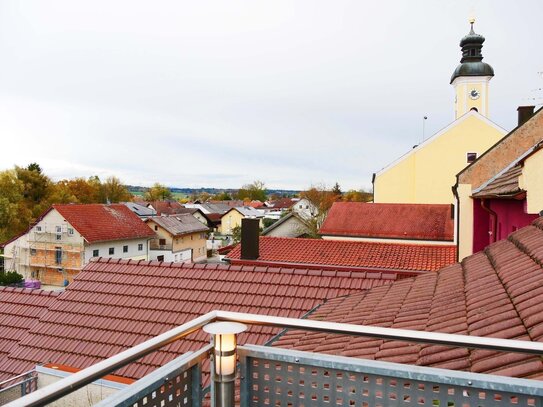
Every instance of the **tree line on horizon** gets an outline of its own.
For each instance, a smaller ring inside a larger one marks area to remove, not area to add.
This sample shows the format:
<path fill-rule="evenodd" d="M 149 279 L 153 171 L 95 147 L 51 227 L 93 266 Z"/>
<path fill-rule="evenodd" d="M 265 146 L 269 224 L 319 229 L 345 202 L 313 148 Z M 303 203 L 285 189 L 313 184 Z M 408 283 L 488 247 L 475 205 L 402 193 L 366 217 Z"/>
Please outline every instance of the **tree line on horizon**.
<path fill-rule="evenodd" d="M 35 162 L 25 167 L 16 166 L 12 169 L 0 171 L 0 244 L 23 232 L 47 209 L 54 204 L 80 203 L 84 204 L 97 203 L 116 203 L 136 200 L 134 196 L 118 177 L 111 176 L 102 181 L 97 175 L 86 178 L 80 177 L 55 181 L 43 173 L 41 166 Z M 351 190 L 343 193 L 337 183 L 330 189 L 323 185 L 312 186 L 306 191 L 300 192 L 299 197 L 308 199 L 321 214 L 315 226 L 319 226 L 332 204 L 337 201 L 355 201 L 364 202 L 371 201 L 372 197 L 370 192 Z M 226 200 L 259 201 L 273 200 L 292 196 L 269 194 L 264 182 L 257 180 L 249 184 L 246 184 L 233 193 L 222 191 L 214 195 L 204 192 L 192 195 L 187 199 L 204 201 L 213 200 L 222 201 Z M 175 200 L 171 189 L 159 183 L 155 183 L 152 187 L 147 188 L 143 196 L 143 201 Z"/>

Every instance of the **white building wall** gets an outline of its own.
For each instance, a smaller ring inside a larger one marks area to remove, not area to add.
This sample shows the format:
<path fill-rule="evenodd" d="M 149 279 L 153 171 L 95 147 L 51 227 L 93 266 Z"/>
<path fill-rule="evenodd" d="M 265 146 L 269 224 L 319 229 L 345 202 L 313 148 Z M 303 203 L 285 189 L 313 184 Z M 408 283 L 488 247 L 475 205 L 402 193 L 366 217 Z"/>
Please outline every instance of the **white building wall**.
<path fill-rule="evenodd" d="M 138 239 L 122 240 L 106 242 L 100 242 L 86 245 L 84 264 L 88 263 L 91 258 L 94 257 L 93 251 L 98 249 L 98 257 L 111 258 L 117 258 L 139 260 L 148 260 L 149 256 L 149 241 L 146 237 L 145 239 Z M 109 254 L 109 249 L 114 248 L 114 255 Z M 124 246 L 128 246 L 128 251 L 124 253 L 123 248 Z M 141 244 L 142 250 L 138 249 Z"/>

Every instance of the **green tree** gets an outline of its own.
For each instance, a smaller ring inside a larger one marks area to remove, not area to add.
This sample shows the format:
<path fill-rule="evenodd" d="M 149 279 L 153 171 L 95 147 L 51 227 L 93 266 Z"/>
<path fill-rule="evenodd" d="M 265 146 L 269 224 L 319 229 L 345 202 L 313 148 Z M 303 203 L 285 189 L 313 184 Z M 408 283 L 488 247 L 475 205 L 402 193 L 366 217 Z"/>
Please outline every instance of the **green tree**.
<path fill-rule="evenodd" d="M 213 200 L 221 201 L 232 200 L 232 198 L 230 194 L 227 193 L 229 192 L 223 191 L 221 192 L 216 194 L 211 197 L 212 201 Z"/>
<path fill-rule="evenodd" d="M 337 196 L 341 196 L 342 194 L 342 192 L 338 183 L 337 181 L 332 189 L 332 193 Z"/>
<path fill-rule="evenodd" d="M 232 234 L 233 244 L 238 244 L 241 240 L 241 226 L 239 225 L 236 226 L 231 229 Z"/>
<path fill-rule="evenodd" d="M 24 183 L 17 178 L 17 173 L 13 170 L 0 171 L 0 242 L 6 241 L 17 234 L 23 231 L 29 224 L 31 217 L 31 212 L 28 207 L 24 202 Z"/>
<path fill-rule="evenodd" d="M 263 202 L 267 200 L 267 191 L 264 182 L 257 180 L 252 183 L 244 185 L 237 191 L 236 198 L 240 200 L 259 200 Z"/>
<path fill-rule="evenodd" d="M 155 183 L 152 187 L 148 189 L 144 196 L 144 200 L 147 201 L 172 200 L 173 196 L 171 190 L 167 187 L 159 183 Z"/>
<path fill-rule="evenodd" d="M 101 184 L 100 193 L 100 201 L 103 203 L 115 203 L 128 201 L 132 201 L 132 196 L 126 187 L 121 182 L 116 176 L 112 176 L 107 178 L 105 182 Z"/>

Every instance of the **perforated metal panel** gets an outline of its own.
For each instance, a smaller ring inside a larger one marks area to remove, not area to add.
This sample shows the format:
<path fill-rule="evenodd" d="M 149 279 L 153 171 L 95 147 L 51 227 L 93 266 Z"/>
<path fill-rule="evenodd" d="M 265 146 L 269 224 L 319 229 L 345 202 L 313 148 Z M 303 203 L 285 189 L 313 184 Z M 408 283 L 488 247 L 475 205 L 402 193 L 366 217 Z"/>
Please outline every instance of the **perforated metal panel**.
<path fill-rule="evenodd" d="M 289 351 L 281 350 L 276 354 L 268 350 L 259 354 L 253 350 L 242 353 L 242 383 L 242 406 L 336 406 L 377 407 L 400 406 L 440 406 L 451 407 L 480 406 L 542 406 L 541 393 L 541 386 L 537 384 L 535 388 L 517 385 L 533 381 L 513 379 L 509 387 L 501 377 L 494 382 L 495 376 L 465 373 L 465 378 L 459 376 L 457 371 L 448 377 L 447 370 L 413 367 L 411 373 L 406 370 L 406 366 L 380 362 L 355 360 L 353 364 L 345 364 L 345 357 L 334 360 L 329 357 L 319 360 L 322 355 L 315 355 L 310 358 L 298 356 L 286 357 Z M 395 376 L 394 366 L 403 366 Z M 370 365 L 366 367 L 367 372 L 362 371 L 365 363 Z M 486 381 L 481 381 L 481 376 L 486 376 Z M 475 380 L 470 380 L 468 376 L 473 376 Z"/>
<path fill-rule="evenodd" d="M 170 362 L 141 379 L 100 402 L 94 407 L 167 407 L 171 406 L 180 407 L 199 407 L 203 396 L 202 385 L 202 373 L 201 364 L 208 356 L 211 346 L 207 346 L 196 352 L 190 352 Z"/>
<path fill-rule="evenodd" d="M 165 382 L 165 384 L 143 396 L 132 404 L 133 407 L 161 407 L 168 406 L 187 407 L 192 406 L 192 370 L 188 370 L 180 374 Z"/>

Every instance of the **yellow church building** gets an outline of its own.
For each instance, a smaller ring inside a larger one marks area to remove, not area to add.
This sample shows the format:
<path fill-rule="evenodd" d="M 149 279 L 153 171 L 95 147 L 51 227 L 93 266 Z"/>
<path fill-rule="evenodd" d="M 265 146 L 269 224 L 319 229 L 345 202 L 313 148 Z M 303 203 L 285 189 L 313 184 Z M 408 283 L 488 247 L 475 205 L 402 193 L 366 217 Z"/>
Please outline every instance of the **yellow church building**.
<path fill-rule="evenodd" d="M 488 119 L 489 105 L 489 83 L 494 75 L 493 67 L 482 61 L 483 57 L 481 52 L 485 38 L 481 35 L 474 33 L 472 20 L 471 31 L 461 39 L 462 58 L 450 81 L 455 91 L 455 120 L 450 124 L 377 173 L 373 175 L 374 203 L 410 203 L 443 204 L 454 203 L 455 199 L 451 189 L 456 181 L 455 175 L 505 136 L 506 131 Z"/>

